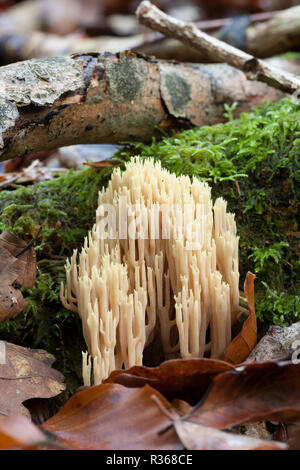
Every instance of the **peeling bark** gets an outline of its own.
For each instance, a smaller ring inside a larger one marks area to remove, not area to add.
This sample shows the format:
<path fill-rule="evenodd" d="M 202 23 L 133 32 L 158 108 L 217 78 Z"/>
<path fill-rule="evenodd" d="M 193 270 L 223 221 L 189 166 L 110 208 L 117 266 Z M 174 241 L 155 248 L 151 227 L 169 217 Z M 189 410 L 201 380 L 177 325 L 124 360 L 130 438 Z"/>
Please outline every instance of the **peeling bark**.
<path fill-rule="evenodd" d="M 48 149 L 80 143 L 113 143 L 128 140 L 151 140 L 156 125 L 165 129 L 178 124 L 188 127 L 214 124 L 223 120 L 224 104 L 237 103 L 236 115 L 265 100 L 276 100 L 283 96 L 281 92 L 273 89 L 262 83 L 248 81 L 243 73 L 229 66 L 221 64 L 198 65 L 163 62 L 131 53 L 111 54 L 99 55 L 95 53 L 88 55 L 35 59 L 0 68 L 0 161 Z"/>

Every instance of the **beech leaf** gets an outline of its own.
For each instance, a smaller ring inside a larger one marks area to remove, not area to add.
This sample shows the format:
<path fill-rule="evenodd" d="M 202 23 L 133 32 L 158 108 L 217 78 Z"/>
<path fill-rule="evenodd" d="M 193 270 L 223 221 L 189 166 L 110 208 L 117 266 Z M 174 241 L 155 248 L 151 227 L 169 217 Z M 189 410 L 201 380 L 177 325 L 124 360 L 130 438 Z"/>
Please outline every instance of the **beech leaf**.
<path fill-rule="evenodd" d="M 62 374 L 51 367 L 55 359 L 52 355 L 43 350 L 33 349 L 29 349 L 6 342 L 2 342 L 4 345 L 4 354 L 2 350 L 1 359 L 3 355 L 6 363 L 2 364 L 0 360 L 0 415 L 7 415 L 17 413 L 30 417 L 29 410 L 22 404 L 27 400 L 37 398 L 48 398 L 53 397 L 65 390 L 64 378 Z"/>
<path fill-rule="evenodd" d="M 14 283 L 29 289 L 33 287 L 35 281 L 37 268 L 35 251 L 33 247 L 26 244 L 24 241 L 7 231 L 3 231 L 0 236 L 0 322 L 15 316 L 23 310 L 27 303 L 20 290 L 14 287 Z"/>
<path fill-rule="evenodd" d="M 165 361 L 157 367 L 134 366 L 125 370 L 117 370 L 113 371 L 105 383 L 118 383 L 130 387 L 141 387 L 147 384 L 162 393 L 168 400 L 177 399 L 182 399 L 195 404 L 205 392 L 212 382 L 213 379 L 216 375 L 229 370 L 234 370 L 234 366 L 223 361 L 204 358 L 192 358 L 190 359 L 177 359 Z"/>
<path fill-rule="evenodd" d="M 261 363 L 248 363 L 232 371 L 228 371 L 216 376 L 207 397 L 200 405 L 195 407 L 193 413 L 188 419 L 192 422 L 220 429 L 225 429 L 242 423 L 262 421 L 295 422 L 300 419 L 300 364 L 268 362 Z"/>
<path fill-rule="evenodd" d="M 102 384 L 76 393 L 56 415 L 41 425 L 43 429 L 49 431 L 57 437 L 59 443 L 73 449 L 105 449 L 110 450 L 137 449 L 184 449 L 173 427 L 161 435 L 157 432 L 171 422 L 157 405 L 153 397 L 157 398 L 168 409 L 172 410 L 168 401 L 154 389 L 147 385 L 142 388 L 126 388 L 118 384 Z M 173 411 L 174 418 L 178 418 L 177 414 Z"/>
<path fill-rule="evenodd" d="M 175 429 L 181 441 L 187 450 L 284 450 L 287 448 L 286 444 L 278 442 L 252 438 L 229 432 L 220 431 L 220 430 L 190 422 L 177 420 L 174 424 Z"/>

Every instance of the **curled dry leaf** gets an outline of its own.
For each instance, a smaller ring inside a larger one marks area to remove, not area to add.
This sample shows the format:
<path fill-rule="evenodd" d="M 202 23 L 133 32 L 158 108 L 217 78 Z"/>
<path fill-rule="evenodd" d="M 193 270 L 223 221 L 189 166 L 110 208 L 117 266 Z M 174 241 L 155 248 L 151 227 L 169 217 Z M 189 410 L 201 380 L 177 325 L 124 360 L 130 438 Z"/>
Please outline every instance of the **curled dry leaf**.
<path fill-rule="evenodd" d="M 242 423 L 262 421 L 293 422 L 300 420 L 300 364 L 269 362 L 260 363 L 250 363 L 231 371 L 225 372 L 215 377 L 211 388 L 204 402 L 194 408 L 192 415 L 188 419 L 192 422 L 220 429 L 225 429 Z"/>
<path fill-rule="evenodd" d="M 286 444 L 278 442 L 251 438 L 228 432 L 221 431 L 213 428 L 197 424 L 191 422 L 176 420 L 178 421 L 174 421 L 174 426 L 181 441 L 187 450 L 284 450 L 287 448 Z"/>
<path fill-rule="evenodd" d="M 4 231 L 0 236 L 0 321 L 13 317 L 20 313 L 27 304 L 20 290 L 16 289 L 13 285 L 15 283 L 28 289 L 32 288 L 35 282 L 37 265 L 36 264 L 36 255 L 33 247 L 26 244 L 24 241 L 7 231 Z"/>
<path fill-rule="evenodd" d="M 209 386 L 216 375 L 229 370 L 234 370 L 234 366 L 225 362 L 218 360 L 202 358 L 193 358 L 187 360 L 179 359 L 170 360 L 163 362 L 160 366 L 156 367 L 134 366 L 124 371 L 120 370 L 113 371 L 105 383 L 118 383 L 128 387 L 141 387 L 147 384 L 160 392 L 169 400 L 176 398 L 185 400 L 191 403 L 196 403 L 206 391 Z"/>
<path fill-rule="evenodd" d="M 162 435 L 158 435 L 158 431 L 170 423 L 169 418 L 162 412 L 153 399 L 154 395 L 168 409 L 172 409 L 167 400 L 155 390 L 147 385 L 142 388 L 126 388 L 118 384 L 102 384 L 76 393 L 59 412 L 42 425 L 43 429 L 49 431 L 57 437 L 59 443 L 73 449 L 105 449 L 110 450 L 137 449 L 183 449 L 174 429 L 170 429 Z M 178 415 L 173 411 L 174 420 Z"/>
<path fill-rule="evenodd" d="M 64 378 L 62 374 L 51 367 L 55 359 L 52 355 L 43 350 L 39 350 L 29 349 L 9 343 L 3 342 L 5 347 L 1 355 L 0 368 L 0 415 L 7 415 L 17 413 L 30 417 L 29 410 L 22 404 L 27 400 L 37 398 L 48 398 L 53 397 L 65 390 Z"/>
<path fill-rule="evenodd" d="M 256 276 L 250 272 L 248 272 L 244 284 L 244 290 L 248 304 L 249 314 L 243 325 L 241 332 L 232 340 L 226 351 L 224 360 L 231 363 L 236 364 L 243 362 L 249 355 L 255 346 L 257 341 L 257 322 L 255 313 L 254 292 L 254 281 Z"/>

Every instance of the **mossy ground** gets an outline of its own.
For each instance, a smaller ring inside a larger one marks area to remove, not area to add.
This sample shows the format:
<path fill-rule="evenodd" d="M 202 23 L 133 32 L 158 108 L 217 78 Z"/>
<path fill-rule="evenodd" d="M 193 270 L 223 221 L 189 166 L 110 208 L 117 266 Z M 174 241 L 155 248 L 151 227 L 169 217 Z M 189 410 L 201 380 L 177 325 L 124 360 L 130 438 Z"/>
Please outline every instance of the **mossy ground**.
<path fill-rule="evenodd" d="M 163 166 L 176 173 L 199 177 L 211 182 L 213 199 L 221 195 L 228 201 L 229 209 L 236 214 L 240 243 L 240 262 L 241 282 L 248 270 L 256 273 L 256 307 L 261 334 L 271 324 L 286 325 L 300 320 L 300 267 L 299 254 L 300 164 L 300 105 L 286 99 L 279 102 L 255 108 L 252 113 L 246 113 L 236 120 L 232 120 L 232 109 L 226 109 L 228 122 L 214 126 L 197 128 L 166 137 L 148 146 L 141 144 L 130 146 L 116 155 L 113 159 L 123 165 L 130 155 L 139 153 L 142 158 L 153 157 L 162 161 Z M 94 221 L 98 190 L 107 183 L 112 170 L 108 168 L 99 170 L 89 169 L 70 173 L 51 181 L 0 193 L 0 231 L 7 229 L 27 240 L 36 234 L 41 226 L 36 245 L 38 260 L 38 275 L 34 289 L 24 294 L 29 302 L 26 309 L 15 319 L 0 323 L 0 334 L 2 339 L 32 347 L 42 347 L 53 353 L 58 359 L 57 366 L 65 375 L 71 392 L 80 382 L 81 351 L 84 346 L 79 319 L 76 315 L 62 308 L 59 301 L 59 282 L 64 279 L 63 262 L 75 247 L 81 246 L 84 237 Z"/>

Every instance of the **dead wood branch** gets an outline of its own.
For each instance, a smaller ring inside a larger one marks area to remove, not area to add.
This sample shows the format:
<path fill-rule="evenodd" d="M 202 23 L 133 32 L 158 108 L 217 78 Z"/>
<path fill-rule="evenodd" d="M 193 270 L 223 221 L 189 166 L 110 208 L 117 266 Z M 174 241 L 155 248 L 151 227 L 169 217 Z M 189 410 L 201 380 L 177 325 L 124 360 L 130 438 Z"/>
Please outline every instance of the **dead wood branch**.
<path fill-rule="evenodd" d="M 229 66 L 222 64 L 197 65 L 172 63 L 155 60 L 130 53 L 97 55 L 96 53 L 82 56 L 35 59 L 10 65 L 0 68 L 0 110 L 1 114 L 0 131 L 0 161 L 44 150 L 80 143 L 116 143 L 127 140 L 151 140 L 156 125 L 165 129 L 178 124 L 186 127 L 208 125 L 224 120 L 224 104 L 237 103 L 236 115 L 265 100 L 273 101 L 283 96 L 280 92 L 262 83 L 247 81 L 243 73 Z"/>
<path fill-rule="evenodd" d="M 300 79 L 292 75 L 272 67 L 263 61 L 252 56 L 199 30 L 194 24 L 184 22 L 171 17 L 163 12 L 146 0 L 141 3 L 136 12 L 139 22 L 152 29 L 163 33 L 167 36 L 178 39 L 184 43 L 195 48 L 204 54 L 207 58 L 216 62 L 225 62 L 245 72 L 248 78 L 262 81 L 270 85 L 287 92 L 292 93 L 300 89 Z"/>

